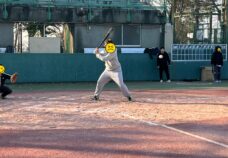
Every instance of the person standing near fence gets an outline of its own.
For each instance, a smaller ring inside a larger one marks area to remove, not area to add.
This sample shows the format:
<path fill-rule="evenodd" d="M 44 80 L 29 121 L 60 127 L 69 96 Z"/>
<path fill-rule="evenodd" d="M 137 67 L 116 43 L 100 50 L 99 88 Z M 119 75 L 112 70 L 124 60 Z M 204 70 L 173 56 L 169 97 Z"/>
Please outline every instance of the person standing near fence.
<path fill-rule="evenodd" d="M 170 59 L 168 54 L 165 50 L 163 46 L 162 48 L 161 46 L 160 51 L 157 56 L 157 67 L 159 70 L 159 75 L 161 84 L 163 81 L 163 71 L 165 71 L 167 79 L 167 82 L 171 82 L 170 77 L 169 68 L 170 62 L 171 64 Z"/>
<path fill-rule="evenodd" d="M 220 46 L 216 46 L 215 49 L 215 50 L 211 57 L 211 61 L 212 69 L 214 77 L 214 81 L 217 82 L 221 82 L 221 69 L 223 65 L 223 59 L 222 50 Z"/>

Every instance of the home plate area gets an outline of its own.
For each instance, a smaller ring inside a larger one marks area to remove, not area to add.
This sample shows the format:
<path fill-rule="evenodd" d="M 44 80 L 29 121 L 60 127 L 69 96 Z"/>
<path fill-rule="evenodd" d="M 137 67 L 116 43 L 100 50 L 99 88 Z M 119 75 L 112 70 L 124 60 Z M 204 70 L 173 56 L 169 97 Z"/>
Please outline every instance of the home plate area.
<path fill-rule="evenodd" d="M 175 157 L 186 158 L 190 157 L 209 158 L 226 158 L 228 151 L 228 128 L 227 124 L 228 120 L 228 90 L 214 89 L 208 90 L 147 90 L 143 91 L 137 90 L 131 91 L 135 101 L 129 102 L 123 97 L 119 91 L 104 91 L 101 96 L 99 101 L 90 100 L 93 94 L 91 91 L 63 91 L 20 93 L 13 93 L 8 99 L 0 100 L 0 158 L 45 157 L 69 158 L 72 157 L 109 157 L 113 158 L 120 157 L 155 157 L 162 158 Z"/>

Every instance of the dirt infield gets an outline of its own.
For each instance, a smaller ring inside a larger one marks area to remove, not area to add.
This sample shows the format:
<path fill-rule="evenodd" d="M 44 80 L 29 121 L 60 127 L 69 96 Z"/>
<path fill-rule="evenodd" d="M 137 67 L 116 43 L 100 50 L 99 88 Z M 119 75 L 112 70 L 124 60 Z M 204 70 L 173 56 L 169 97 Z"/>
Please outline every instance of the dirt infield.
<path fill-rule="evenodd" d="M 102 157 L 117 158 L 122 157 L 126 158 L 137 157 L 174 158 L 178 157 L 183 158 L 224 158 L 228 156 L 228 89 L 224 88 L 209 88 L 211 89 L 183 90 L 133 90 L 134 102 L 128 102 L 121 94 L 118 90 L 103 92 L 100 101 L 91 101 L 92 91 L 58 91 L 23 93 L 19 92 L 15 93 L 5 100 L 0 100 L 0 158 L 43 158 L 52 157 L 57 158 Z"/>

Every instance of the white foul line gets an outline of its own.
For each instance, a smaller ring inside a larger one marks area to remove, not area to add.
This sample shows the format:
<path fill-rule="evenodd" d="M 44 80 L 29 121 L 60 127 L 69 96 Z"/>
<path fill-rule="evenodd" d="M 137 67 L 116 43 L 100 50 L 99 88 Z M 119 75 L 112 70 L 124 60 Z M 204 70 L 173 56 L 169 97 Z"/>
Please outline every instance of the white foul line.
<path fill-rule="evenodd" d="M 203 137 L 187 132 L 183 130 L 178 129 L 164 124 L 155 123 L 150 121 L 148 121 L 137 119 L 138 118 L 125 114 L 121 114 L 124 116 L 130 118 L 139 122 L 145 123 L 149 125 L 150 126 L 159 126 L 173 131 L 183 134 L 199 139 L 213 144 L 227 148 L 228 148 L 228 145 L 223 143 L 218 142 L 207 138 Z"/>

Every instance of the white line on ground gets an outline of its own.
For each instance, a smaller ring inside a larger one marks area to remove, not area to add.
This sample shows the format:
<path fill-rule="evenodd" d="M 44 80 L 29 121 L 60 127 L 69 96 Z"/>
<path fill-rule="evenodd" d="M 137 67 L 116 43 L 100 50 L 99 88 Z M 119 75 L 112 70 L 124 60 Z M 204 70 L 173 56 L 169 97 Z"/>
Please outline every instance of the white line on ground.
<path fill-rule="evenodd" d="M 122 113 L 122 115 L 129 118 L 139 122 L 147 124 L 151 126 L 157 126 L 165 128 L 179 133 L 183 134 L 199 139 L 207 142 L 210 143 L 223 147 L 228 148 L 228 145 L 223 143 L 212 140 L 201 136 L 190 133 L 186 131 L 175 128 L 167 125 L 153 122 L 149 121 L 142 120 L 137 118 L 136 117 L 125 114 Z"/>

